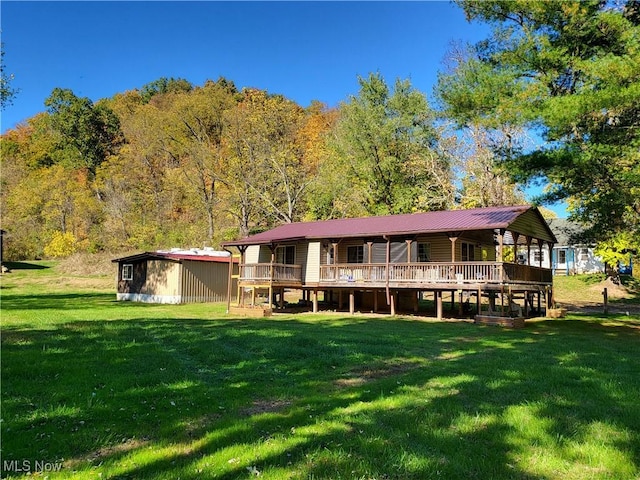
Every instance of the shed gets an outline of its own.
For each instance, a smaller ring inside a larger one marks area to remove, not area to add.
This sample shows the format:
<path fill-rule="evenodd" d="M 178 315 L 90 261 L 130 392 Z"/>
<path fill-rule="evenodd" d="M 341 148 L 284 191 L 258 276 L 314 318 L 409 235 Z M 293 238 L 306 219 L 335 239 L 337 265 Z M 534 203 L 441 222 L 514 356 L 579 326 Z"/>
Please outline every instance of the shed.
<path fill-rule="evenodd" d="M 230 291 L 235 292 L 237 288 L 237 277 L 230 278 L 237 275 L 238 267 L 237 259 L 233 259 L 228 252 L 222 252 L 211 250 L 185 250 L 174 249 L 167 251 L 147 252 L 111 260 L 118 264 L 117 275 L 117 300 L 172 304 L 226 301 L 229 289 L 229 280 L 233 282 Z M 230 275 L 229 268 L 232 263 L 233 269 Z"/>

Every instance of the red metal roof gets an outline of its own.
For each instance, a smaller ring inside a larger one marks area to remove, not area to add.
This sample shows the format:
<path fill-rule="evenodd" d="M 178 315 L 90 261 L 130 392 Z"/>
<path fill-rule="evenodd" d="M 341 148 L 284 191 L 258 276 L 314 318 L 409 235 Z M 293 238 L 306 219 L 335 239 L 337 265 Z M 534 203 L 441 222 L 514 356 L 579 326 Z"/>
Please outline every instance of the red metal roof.
<path fill-rule="evenodd" d="M 321 221 L 285 224 L 264 232 L 238 240 L 224 243 L 223 246 L 234 246 L 260 244 L 268 244 L 303 239 L 326 239 L 352 237 L 370 237 L 386 235 L 405 235 L 476 230 L 507 229 L 516 219 L 529 210 L 534 210 L 545 227 L 550 240 L 556 240 L 536 208 L 528 206 L 509 206 L 507 207 L 494 207 L 460 210 L 439 211 L 420 213 Z"/>
<path fill-rule="evenodd" d="M 178 262 L 181 262 L 185 260 L 210 262 L 225 263 L 229 263 L 229 256 L 224 256 L 202 255 L 165 252 L 146 252 L 138 254 L 111 260 L 114 262 L 128 262 L 146 259 L 165 259 L 174 260 Z M 238 263 L 238 259 L 234 258 L 233 262 Z"/>

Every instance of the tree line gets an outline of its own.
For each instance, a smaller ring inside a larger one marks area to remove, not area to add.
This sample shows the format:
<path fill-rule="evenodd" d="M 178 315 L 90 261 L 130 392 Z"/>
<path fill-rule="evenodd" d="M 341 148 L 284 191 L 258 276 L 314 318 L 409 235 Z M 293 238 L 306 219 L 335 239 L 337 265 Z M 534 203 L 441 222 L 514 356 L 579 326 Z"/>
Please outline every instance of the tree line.
<path fill-rule="evenodd" d="M 359 91 L 333 109 L 316 101 L 304 108 L 286 97 L 255 88 L 239 89 L 225 77 L 196 86 L 184 79 L 165 78 L 96 102 L 56 87 L 45 101 L 45 110 L 2 135 L 0 146 L 2 157 L 1 205 L 2 227 L 10 232 L 6 257 L 15 259 L 65 255 L 73 251 L 136 250 L 175 246 L 218 246 L 221 242 L 287 222 L 523 203 L 522 185 L 541 179 L 551 182 L 541 201 L 568 200 L 572 211 L 602 242 L 618 251 L 637 249 L 640 242 L 640 10 L 636 0 L 614 5 L 594 0 L 580 2 L 512 1 L 459 1 L 470 21 L 485 21 L 494 27 L 491 36 L 478 44 L 452 47 L 431 101 L 407 80 L 397 79 L 390 86 L 378 72 L 358 79 Z M 16 91 L 8 89 L 3 106 Z"/>

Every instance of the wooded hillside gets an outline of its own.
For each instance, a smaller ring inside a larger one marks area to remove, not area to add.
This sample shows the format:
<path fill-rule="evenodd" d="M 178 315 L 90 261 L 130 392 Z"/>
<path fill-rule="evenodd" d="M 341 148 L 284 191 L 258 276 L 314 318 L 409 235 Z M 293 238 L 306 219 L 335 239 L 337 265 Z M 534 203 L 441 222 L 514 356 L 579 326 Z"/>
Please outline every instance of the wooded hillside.
<path fill-rule="evenodd" d="M 163 79 L 94 103 L 65 89 L 55 89 L 45 102 L 46 110 L 3 135 L 2 223 L 10 233 L 6 257 L 15 259 L 66 255 L 74 251 L 168 248 L 172 246 L 217 246 L 220 242 L 284 222 L 361 215 L 410 212 L 452 207 L 455 200 L 453 157 L 425 97 L 406 81 L 399 81 L 390 89 L 379 74 L 359 79 L 361 92 L 334 110 L 317 103 L 303 107 L 282 96 L 257 89 L 238 90 L 232 81 L 222 78 L 197 87 L 182 79 Z"/>
<path fill-rule="evenodd" d="M 457 0 L 470 21 L 486 22 L 493 30 L 485 42 L 452 48 L 436 88 L 437 109 L 405 79 L 389 85 L 378 73 L 358 79 L 359 91 L 333 109 L 316 102 L 304 107 L 283 96 L 255 88 L 238 89 L 229 78 L 193 85 L 186 79 L 163 78 L 94 103 L 63 88 L 56 88 L 44 102 L 45 110 L 2 136 L 1 228 L 7 230 L 6 259 L 67 255 L 75 251 L 107 251 L 181 247 L 218 246 L 220 242 L 284 222 L 524 203 L 520 186 L 538 180 L 551 186 L 542 197 L 548 201 L 566 200 L 573 214 L 603 243 L 610 264 L 640 250 L 640 1 L 611 2 L 592 0 L 580 2 Z M 2 105 L 12 101 L 17 92 L 3 80 Z"/>

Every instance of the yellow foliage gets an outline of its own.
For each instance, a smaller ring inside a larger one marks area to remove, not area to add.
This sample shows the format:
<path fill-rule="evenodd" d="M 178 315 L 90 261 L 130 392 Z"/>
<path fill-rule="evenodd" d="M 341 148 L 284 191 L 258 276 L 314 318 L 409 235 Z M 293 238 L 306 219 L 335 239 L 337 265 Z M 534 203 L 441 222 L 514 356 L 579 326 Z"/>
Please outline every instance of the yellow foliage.
<path fill-rule="evenodd" d="M 51 241 L 44 247 L 44 252 L 47 257 L 58 258 L 68 257 L 76 251 L 77 241 L 75 236 L 70 232 L 64 232 L 57 231 L 53 233 Z"/>

